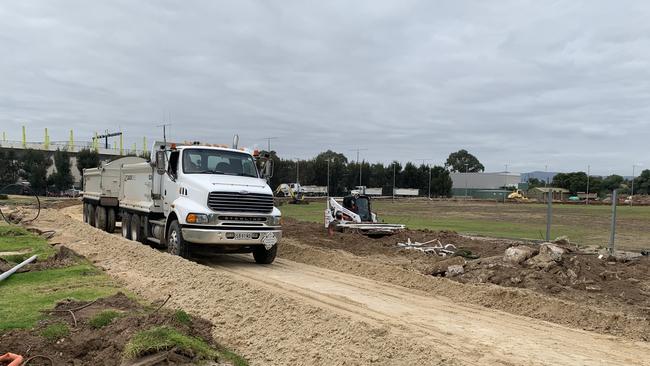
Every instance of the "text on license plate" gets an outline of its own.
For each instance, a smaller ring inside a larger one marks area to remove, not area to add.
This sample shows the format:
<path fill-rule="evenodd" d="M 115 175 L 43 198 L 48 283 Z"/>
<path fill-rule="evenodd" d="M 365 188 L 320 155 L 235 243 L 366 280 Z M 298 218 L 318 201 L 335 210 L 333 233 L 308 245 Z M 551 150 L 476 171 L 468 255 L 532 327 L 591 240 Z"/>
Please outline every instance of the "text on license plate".
<path fill-rule="evenodd" d="M 237 240 L 252 240 L 253 238 L 254 233 L 248 233 L 244 232 L 240 233 L 241 232 L 236 232 L 234 236 L 234 239 Z"/>

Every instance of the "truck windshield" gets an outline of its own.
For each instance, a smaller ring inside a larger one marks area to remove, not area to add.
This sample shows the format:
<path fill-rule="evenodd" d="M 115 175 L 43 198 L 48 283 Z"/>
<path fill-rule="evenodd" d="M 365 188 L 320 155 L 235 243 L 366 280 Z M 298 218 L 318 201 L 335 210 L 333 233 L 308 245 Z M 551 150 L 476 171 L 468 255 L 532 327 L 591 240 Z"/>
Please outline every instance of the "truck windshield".
<path fill-rule="evenodd" d="M 183 151 L 183 172 L 186 174 L 220 174 L 240 176 L 252 177 L 259 178 L 254 159 L 248 154 L 229 151 L 206 149 L 187 149 Z"/>

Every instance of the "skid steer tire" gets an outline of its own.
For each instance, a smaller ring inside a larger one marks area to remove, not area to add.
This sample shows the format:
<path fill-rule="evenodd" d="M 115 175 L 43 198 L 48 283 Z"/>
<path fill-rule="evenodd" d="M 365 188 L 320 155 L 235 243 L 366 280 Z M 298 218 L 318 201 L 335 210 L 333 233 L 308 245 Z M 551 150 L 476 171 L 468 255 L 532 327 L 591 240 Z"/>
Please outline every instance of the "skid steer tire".
<path fill-rule="evenodd" d="M 108 208 L 107 211 L 107 218 L 106 231 L 110 233 L 114 233 L 116 225 L 116 210 L 113 208 Z"/>
<path fill-rule="evenodd" d="M 101 230 L 105 231 L 106 229 L 107 216 L 106 212 L 106 208 L 102 206 L 97 206 L 95 210 L 95 227 Z"/>
<path fill-rule="evenodd" d="M 183 239 L 181 228 L 178 221 L 174 220 L 170 224 L 167 237 L 167 251 L 171 254 L 180 256 L 184 258 L 189 258 L 189 244 Z"/>
<path fill-rule="evenodd" d="M 272 248 L 268 250 L 262 245 L 257 246 L 253 250 L 253 256 L 256 263 L 261 264 L 269 264 L 273 263 L 274 259 L 276 258 L 278 245 L 276 243 Z"/>
<path fill-rule="evenodd" d="M 121 219 L 122 227 L 122 236 L 126 239 L 131 239 L 131 233 L 130 226 L 131 216 L 128 212 L 124 211 L 122 214 L 122 221 Z"/>

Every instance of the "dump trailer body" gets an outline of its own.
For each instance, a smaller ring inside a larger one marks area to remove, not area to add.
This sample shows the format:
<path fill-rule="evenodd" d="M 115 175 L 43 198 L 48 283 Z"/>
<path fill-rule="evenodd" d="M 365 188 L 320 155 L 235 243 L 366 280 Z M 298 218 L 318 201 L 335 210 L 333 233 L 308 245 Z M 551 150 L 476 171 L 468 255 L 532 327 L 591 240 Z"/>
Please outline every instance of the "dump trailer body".
<path fill-rule="evenodd" d="M 84 169 L 83 173 L 84 181 L 83 198 L 84 202 L 91 201 L 97 202 L 102 201 L 102 205 L 107 205 L 117 206 L 121 189 L 122 173 L 122 166 L 126 164 L 142 163 L 147 161 L 139 157 L 123 157 L 104 164 L 97 168 Z"/>

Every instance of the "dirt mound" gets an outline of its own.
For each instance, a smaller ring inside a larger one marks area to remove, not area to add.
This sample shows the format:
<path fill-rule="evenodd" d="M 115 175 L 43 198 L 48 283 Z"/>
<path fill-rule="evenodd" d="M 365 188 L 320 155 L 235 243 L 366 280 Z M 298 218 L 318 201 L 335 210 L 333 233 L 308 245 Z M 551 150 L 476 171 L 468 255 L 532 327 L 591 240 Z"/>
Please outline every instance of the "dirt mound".
<path fill-rule="evenodd" d="M 139 304 L 122 293 L 92 302 L 66 301 L 57 304 L 49 318 L 41 322 L 32 330 L 11 330 L 0 335 L 2 350 L 20 354 L 28 358 L 35 355 L 48 356 L 33 360 L 29 365 L 50 365 L 48 358 L 56 365 L 96 365 L 100 364 L 109 366 L 122 364 L 122 353 L 126 344 L 135 333 L 158 326 L 171 326 L 188 335 L 206 340 L 211 345 L 215 345 L 211 337 L 212 325 L 204 320 L 190 316 L 180 322 L 174 312 L 164 309 L 156 312 Z M 120 314 L 107 324 L 99 328 L 91 324 L 91 319 L 105 310 L 115 310 Z M 158 364 L 165 365 L 185 365 L 194 364 L 191 356 L 180 353 Z M 67 331 L 55 337 L 47 336 L 47 329 L 51 329 L 53 325 L 66 327 Z M 68 311 L 70 308 L 74 311 L 78 326 L 74 327 L 74 320 Z"/>
<path fill-rule="evenodd" d="M 388 258 L 400 258 L 400 263 L 405 263 L 420 271 L 430 273 L 440 266 L 437 263 L 449 259 L 444 257 L 401 248 L 396 243 L 405 242 L 410 239 L 411 242 L 425 242 L 438 239 L 441 244 L 453 244 L 458 250 L 470 255 L 483 257 L 501 254 L 508 246 L 512 245 L 513 241 L 503 240 L 485 240 L 469 238 L 450 231 L 406 230 L 397 234 L 374 239 L 360 234 L 352 233 L 336 233 L 331 237 L 327 236 L 327 232 L 321 224 L 301 222 L 291 219 L 286 219 L 283 224 L 283 235 L 310 245 L 331 249 L 343 250 L 359 256 L 384 256 Z"/>

